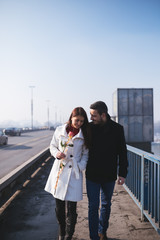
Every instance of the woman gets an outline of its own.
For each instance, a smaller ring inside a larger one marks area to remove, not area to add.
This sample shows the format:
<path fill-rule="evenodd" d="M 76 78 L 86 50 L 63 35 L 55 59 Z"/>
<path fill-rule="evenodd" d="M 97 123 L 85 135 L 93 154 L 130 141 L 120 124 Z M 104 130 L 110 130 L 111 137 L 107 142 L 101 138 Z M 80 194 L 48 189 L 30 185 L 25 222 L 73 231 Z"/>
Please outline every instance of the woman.
<path fill-rule="evenodd" d="M 57 218 L 60 228 L 59 236 L 59 240 L 68 240 L 72 239 L 75 228 L 77 217 L 76 207 L 78 201 L 82 200 L 83 186 L 83 179 L 82 171 L 85 170 L 88 158 L 89 137 L 88 130 L 88 120 L 87 115 L 85 111 L 82 107 L 78 107 L 73 110 L 67 123 L 61 126 L 57 127 L 53 136 L 50 146 L 51 155 L 55 156 L 55 160 L 48 179 L 45 188 L 45 190 L 51 193 L 55 197 L 56 203 L 56 214 Z M 65 201 L 66 205 L 67 211 L 65 211 Z"/>

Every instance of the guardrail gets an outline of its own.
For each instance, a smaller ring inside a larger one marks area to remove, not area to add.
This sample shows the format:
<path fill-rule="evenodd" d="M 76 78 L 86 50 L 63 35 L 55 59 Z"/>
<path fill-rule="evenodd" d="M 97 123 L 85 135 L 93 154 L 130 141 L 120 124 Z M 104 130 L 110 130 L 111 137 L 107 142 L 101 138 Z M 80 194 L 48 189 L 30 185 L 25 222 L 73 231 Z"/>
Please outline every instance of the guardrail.
<path fill-rule="evenodd" d="M 141 210 L 141 220 L 144 220 L 144 215 L 148 219 L 157 232 L 160 234 L 160 157 L 157 156 L 127 145 L 128 157 L 129 164 L 128 175 L 125 182 L 124 187 L 129 194 L 137 205 Z"/>

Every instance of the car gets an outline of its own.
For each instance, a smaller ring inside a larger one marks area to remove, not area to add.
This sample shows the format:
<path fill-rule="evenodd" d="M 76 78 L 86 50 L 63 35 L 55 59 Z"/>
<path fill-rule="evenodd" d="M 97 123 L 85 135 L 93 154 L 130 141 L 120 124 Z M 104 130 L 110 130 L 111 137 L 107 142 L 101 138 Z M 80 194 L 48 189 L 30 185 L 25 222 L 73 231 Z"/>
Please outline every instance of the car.
<path fill-rule="evenodd" d="M 0 144 L 7 145 L 8 141 L 8 136 L 6 135 L 0 130 Z"/>
<path fill-rule="evenodd" d="M 50 130 L 55 130 L 55 127 L 54 126 L 50 126 Z"/>
<path fill-rule="evenodd" d="M 19 128 L 14 127 L 11 127 L 4 129 L 4 134 L 7 135 L 16 136 L 20 136 L 21 134 L 21 129 Z"/>

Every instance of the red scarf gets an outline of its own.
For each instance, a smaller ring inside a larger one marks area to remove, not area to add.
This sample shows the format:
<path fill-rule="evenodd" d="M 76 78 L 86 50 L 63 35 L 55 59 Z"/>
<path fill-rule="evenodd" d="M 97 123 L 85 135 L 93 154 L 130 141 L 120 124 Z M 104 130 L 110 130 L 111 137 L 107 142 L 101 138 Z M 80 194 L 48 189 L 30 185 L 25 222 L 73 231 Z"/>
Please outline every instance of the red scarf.
<path fill-rule="evenodd" d="M 73 137 L 74 136 L 77 134 L 78 134 L 79 130 L 80 129 L 75 128 L 72 126 L 69 127 L 69 125 L 66 130 L 68 135 L 69 132 L 71 132 Z"/>

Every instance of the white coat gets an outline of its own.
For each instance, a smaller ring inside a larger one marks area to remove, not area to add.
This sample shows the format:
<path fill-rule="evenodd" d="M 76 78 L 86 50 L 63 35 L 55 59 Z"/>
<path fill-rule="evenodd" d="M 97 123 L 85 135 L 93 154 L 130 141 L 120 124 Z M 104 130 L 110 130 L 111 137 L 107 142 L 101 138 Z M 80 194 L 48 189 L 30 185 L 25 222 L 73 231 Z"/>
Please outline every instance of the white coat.
<path fill-rule="evenodd" d="M 62 148 L 61 142 L 63 143 L 67 141 L 68 137 L 66 130 L 66 123 L 64 125 L 57 127 L 54 133 L 53 137 L 51 141 L 50 148 L 51 155 L 55 157 L 55 160 L 47 181 L 45 188 L 46 191 L 50 193 L 56 198 L 61 200 L 74 201 L 76 202 L 82 200 L 83 188 L 83 176 L 82 171 L 86 168 L 88 157 L 88 150 L 84 144 L 84 138 L 81 129 L 78 134 L 73 137 L 72 140 L 73 145 L 68 147 L 65 151 L 66 156 L 63 161 L 64 167 L 59 177 L 58 182 L 56 189 L 55 188 L 57 177 L 60 167 L 61 160 L 56 159 L 56 155 L 58 151 L 64 151 L 63 146 Z"/>

